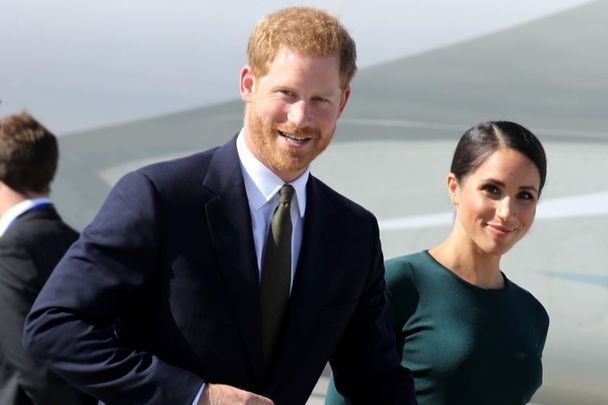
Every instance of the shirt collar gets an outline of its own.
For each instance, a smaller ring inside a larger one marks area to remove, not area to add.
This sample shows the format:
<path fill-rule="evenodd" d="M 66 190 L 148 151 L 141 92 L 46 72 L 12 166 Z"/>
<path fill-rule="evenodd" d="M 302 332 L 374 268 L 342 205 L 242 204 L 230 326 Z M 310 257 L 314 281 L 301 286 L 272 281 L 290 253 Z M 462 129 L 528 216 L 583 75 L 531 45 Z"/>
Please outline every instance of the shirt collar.
<path fill-rule="evenodd" d="M 257 210 L 272 199 L 285 182 L 282 180 L 254 156 L 245 143 L 244 134 L 242 129 L 236 140 L 237 150 L 243 173 L 248 198 L 253 209 Z M 304 217 L 306 205 L 306 185 L 310 172 L 309 166 L 296 180 L 289 183 L 294 187 L 300 216 Z"/>
<path fill-rule="evenodd" d="M 2 236 L 15 219 L 24 213 L 37 206 L 51 203 L 50 199 L 46 197 L 41 197 L 43 198 L 38 198 L 25 200 L 15 205 L 7 210 L 0 218 L 0 236 Z"/>

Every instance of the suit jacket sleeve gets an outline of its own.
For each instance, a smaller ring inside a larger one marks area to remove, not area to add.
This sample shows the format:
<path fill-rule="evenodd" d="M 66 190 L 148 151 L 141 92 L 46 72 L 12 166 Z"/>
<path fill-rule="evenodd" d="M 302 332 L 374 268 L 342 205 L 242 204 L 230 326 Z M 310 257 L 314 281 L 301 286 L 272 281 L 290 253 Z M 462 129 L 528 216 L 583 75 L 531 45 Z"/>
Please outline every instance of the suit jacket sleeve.
<path fill-rule="evenodd" d="M 125 310 L 142 305 L 148 284 L 153 283 L 158 264 L 160 234 L 158 228 L 160 217 L 158 191 L 148 177 L 141 173 L 135 172 L 124 177 L 113 189 L 99 213 L 55 269 L 36 300 L 26 321 L 23 344 L 35 357 L 52 367 L 57 373 L 103 401 L 112 404 L 190 404 L 202 382 L 200 377 L 168 362 L 143 348 L 136 348 L 119 338 L 116 324 Z"/>
<path fill-rule="evenodd" d="M 394 334 L 385 317 L 386 296 L 383 259 L 380 245 L 378 225 L 372 215 L 370 231 L 371 239 L 372 259 L 369 265 L 368 277 L 354 314 L 330 361 L 337 390 L 354 404 L 380 403 L 385 404 L 416 404 L 413 382 L 410 372 L 401 366 L 395 347 Z"/>

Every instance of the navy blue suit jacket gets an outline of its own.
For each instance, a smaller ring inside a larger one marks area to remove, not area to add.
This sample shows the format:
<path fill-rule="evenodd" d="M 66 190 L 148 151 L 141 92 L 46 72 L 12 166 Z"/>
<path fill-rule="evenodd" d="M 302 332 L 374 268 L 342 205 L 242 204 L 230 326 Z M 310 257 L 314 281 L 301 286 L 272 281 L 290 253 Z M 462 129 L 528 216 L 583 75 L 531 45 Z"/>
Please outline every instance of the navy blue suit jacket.
<path fill-rule="evenodd" d="M 350 397 L 365 403 L 407 403 L 414 400 L 410 373 L 399 365 L 393 339 L 383 316 L 385 297 L 384 273 L 377 223 L 372 214 L 341 196 L 311 175 L 307 185 L 307 205 L 300 256 L 275 364 L 265 376 L 262 351 L 258 272 L 249 209 L 234 138 L 227 145 L 181 159 L 148 166 L 124 176 L 113 189 L 99 213 L 59 264 L 33 306 L 26 323 L 24 344 L 35 356 L 55 369 L 58 373 L 109 404 L 190 404 L 202 382 L 228 384 L 272 398 L 278 404 L 305 404 L 327 361 L 331 361 L 337 386 Z"/>

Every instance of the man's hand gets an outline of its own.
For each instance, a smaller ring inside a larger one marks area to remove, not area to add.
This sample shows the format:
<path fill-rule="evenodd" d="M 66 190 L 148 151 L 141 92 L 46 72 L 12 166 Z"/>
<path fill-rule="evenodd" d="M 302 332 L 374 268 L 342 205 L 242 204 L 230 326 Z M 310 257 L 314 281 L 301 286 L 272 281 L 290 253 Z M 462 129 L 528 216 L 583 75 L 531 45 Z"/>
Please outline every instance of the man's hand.
<path fill-rule="evenodd" d="M 198 405 L 274 405 L 273 401 L 262 396 L 227 385 L 217 384 L 207 384 L 204 389 L 202 394 L 198 401 Z"/>

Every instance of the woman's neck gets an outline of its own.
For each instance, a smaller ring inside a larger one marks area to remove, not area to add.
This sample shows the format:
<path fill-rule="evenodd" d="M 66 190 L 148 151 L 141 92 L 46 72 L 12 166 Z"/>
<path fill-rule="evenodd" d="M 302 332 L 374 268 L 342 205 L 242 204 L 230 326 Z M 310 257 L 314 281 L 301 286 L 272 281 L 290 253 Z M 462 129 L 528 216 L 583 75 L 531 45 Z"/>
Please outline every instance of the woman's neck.
<path fill-rule="evenodd" d="M 483 252 L 475 245 L 464 243 L 460 243 L 452 234 L 446 240 L 436 247 L 429 250 L 430 255 L 446 268 L 468 282 L 482 288 L 491 289 L 499 289 L 504 287 L 504 279 L 499 267 L 500 256 L 493 255 L 489 255 Z"/>

